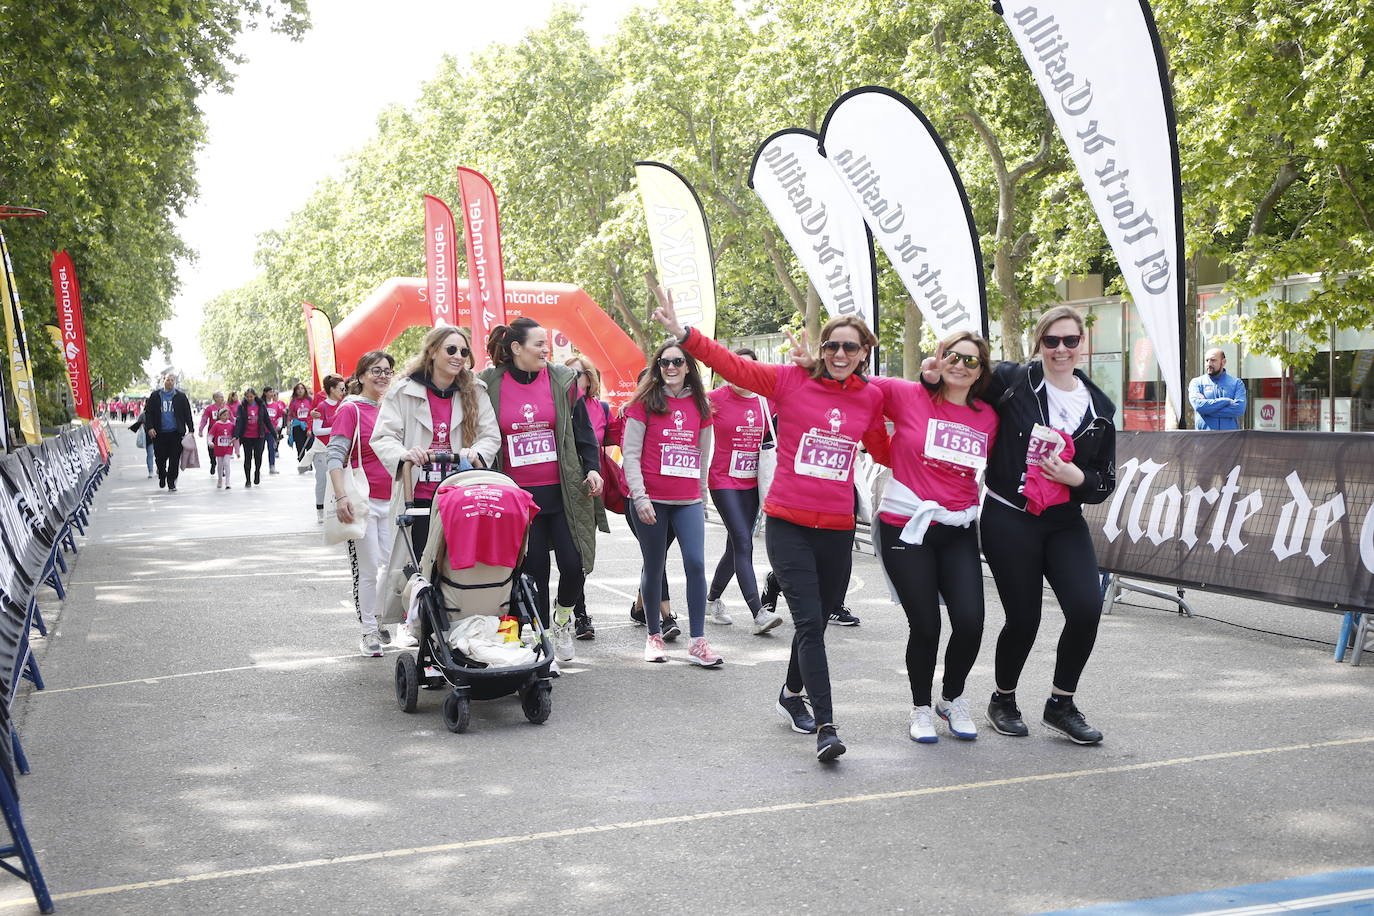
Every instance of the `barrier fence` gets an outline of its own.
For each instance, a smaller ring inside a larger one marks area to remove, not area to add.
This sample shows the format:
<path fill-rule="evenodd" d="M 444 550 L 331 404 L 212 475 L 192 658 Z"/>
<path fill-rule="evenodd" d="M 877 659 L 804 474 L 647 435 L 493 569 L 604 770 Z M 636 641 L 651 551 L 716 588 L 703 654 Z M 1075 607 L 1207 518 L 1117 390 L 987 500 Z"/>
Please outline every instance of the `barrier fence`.
<path fill-rule="evenodd" d="M 46 628 L 37 605 L 38 590 L 45 585 L 55 590 L 59 598 L 66 597 L 62 577 L 67 571 L 65 555 L 77 551 L 76 535 L 85 533 L 91 499 L 110 467 L 111 441 L 102 423 L 67 430 L 38 444 L 0 457 L 0 688 L 4 702 L 0 704 L 0 807 L 11 835 L 11 844 L 0 847 L 0 867 L 29 882 L 42 913 L 53 912 L 52 901 L 25 830 L 19 808 L 17 775 L 30 771 L 10 712 L 22 678 L 30 679 L 38 690 L 43 688 L 42 677 L 30 650 L 29 637 L 34 628 L 46 636 Z"/>

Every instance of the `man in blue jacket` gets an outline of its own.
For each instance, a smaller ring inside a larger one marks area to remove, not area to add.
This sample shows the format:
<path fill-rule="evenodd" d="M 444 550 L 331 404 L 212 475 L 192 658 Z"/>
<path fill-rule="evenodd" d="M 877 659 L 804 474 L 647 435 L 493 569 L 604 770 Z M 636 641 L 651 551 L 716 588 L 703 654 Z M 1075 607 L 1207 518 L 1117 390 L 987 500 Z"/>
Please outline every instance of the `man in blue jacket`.
<path fill-rule="evenodd" d="M 1195 414 L 1195 425 L 1198 430 L 1235 430 L 1240 428 L 1239 419 L 1244 416 L 1246 405 L 1246 389 L 1243 381 L 1229 374 L 1225 369 L 1226 357 L 1221 349 L 1208 350 L 1205 357 L 1206 375 L 1194 378 L 1189 385 L 1189 399 Z"/>

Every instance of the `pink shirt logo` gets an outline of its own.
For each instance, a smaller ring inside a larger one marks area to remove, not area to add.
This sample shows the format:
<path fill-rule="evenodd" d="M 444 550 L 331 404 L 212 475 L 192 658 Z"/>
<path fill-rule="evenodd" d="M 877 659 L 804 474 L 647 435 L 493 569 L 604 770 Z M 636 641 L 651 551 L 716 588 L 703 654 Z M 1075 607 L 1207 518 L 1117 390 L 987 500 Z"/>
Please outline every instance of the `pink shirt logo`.
<path fill-rule="evenodd" d="M 536 414 L 535 408 L 530 403 L 523 404 L 522 413 L 526 423 L 532 423 Z"/>
<path fill-rule="evenodd" d="M 674 410 L 673 416 L 673 420 L 676 430 L 683 430 L 685 420 L 685 416 L 681 410 Z"/>
<path fill-rule="evenodd" d="M 827 414 L 827 418 L 830 428 L 831 435 L 838 435 L 840 431 L 844 418 L 842 411 L 837 408 L 832 408 Z"/>
<path fill-rule="evenodd" d="M 448 423 L 444 422 L 440 422 L 436 427 L 435 436 L 436 442 L 441 444 L 447 443 L 449 434 Z"/>

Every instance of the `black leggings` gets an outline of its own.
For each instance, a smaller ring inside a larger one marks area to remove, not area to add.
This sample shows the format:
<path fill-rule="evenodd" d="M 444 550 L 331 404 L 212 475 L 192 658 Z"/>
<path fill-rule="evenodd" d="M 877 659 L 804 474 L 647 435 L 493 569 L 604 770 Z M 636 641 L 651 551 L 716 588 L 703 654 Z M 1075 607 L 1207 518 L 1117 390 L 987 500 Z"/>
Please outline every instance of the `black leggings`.
<path fill-rule="evenodd" d="M 1101 614 L 1102 602 L 1097 562 L 1090 533 L 1079 507 L 1069 504 L 1051 507 L 1038 517 L 1002 504 L 989 496 L 982 505 L 983 551 L 993 575 L 1007 619 L 997 641 L 995 671 L 998 690 L 1014 690 L 1037 634 L 1041 618 L 1042 580 L 1050 585 L 1066 618 L 1057 651 L 1053 687 L 1073 694 L 1093 649 Z"/>
<path fill-rule="evenodd" d="M 709 494 L 727 530 L 727 547 L 718 564 L 707 595 L 708 601 L 718 600 L 732 578 L 737 578 L 741 593 L 751 613 L 756 616 L 761 608 L 758 586 L 753 565 L 753 529 L 759 509 L 759 497 L 757 488 L 745 489 L 712 489 Z"/>
<path fill-rule="evenodd" d="M 833 709 L 824 636 L 829 610 L 840 606 L 848 589 L 852 567 L 853 530 L 815 529 L 770 517 L 766 521 L 765 542 L 770 563 L 788 603 L 794 625 L 794 634 L 785 685 L 789 691 L 800 693 L 805 687 L 818 725 L 833 724 Z"/>
<path fill-rule="evenodd" d="M 581 557 L 572 536 L 566 513 L 558 512 L 551 515 L 541 511 L 534 519 L 529 528 L 527 550 L 522 571 L 531 577 L 537 589 L 537 608 L 542 624 L 547 627 L 550 623 L 549 583 L 551 574 L 550 551 L 553 551 L 559 574 L 557 605 L 567 608 L 576 607 L 583 595 L 585 580 Z"/>
<path fill-rule="evenodd" d="M 966 680 L 976 658 L 982 638 L 984 614 L 983 587 L 976 524 L 968 528 L 931 524 L 920 546 L 899 541 L 901 529 L 880 520 L 881 552 L 884 567 L 897 593 L 909 623 L 906 662 L 914 706 L 929 706 L 932 701 L 932 684 L 941 629 L 940 594 L 945 598 L 951 625 L 951 635 L 946 648 L 942 688 L 945 699 L 955 699 L 964 693 Z"/>
<path fill-rule="evenodd" d="M 296 450 L 299 462 L 303 460 L 306 451 L 310 445 L 312 437 L 306 427 L 293 424 L 291 428 L 291 440 Z"/>
<path fill-rule="evenodd" d="M 256 473 L 260 473 L 265 443 L 265 439 L 244 438 L 242 444 L 244 463 L 245 482 L 252 483 Z"/>

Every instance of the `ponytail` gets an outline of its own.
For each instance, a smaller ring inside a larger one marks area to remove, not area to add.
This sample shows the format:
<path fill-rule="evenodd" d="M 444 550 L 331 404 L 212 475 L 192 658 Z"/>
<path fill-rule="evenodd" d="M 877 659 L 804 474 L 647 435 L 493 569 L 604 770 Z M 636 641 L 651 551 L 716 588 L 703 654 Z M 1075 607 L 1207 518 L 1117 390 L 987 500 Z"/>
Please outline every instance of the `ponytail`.
<path fill-rule="evenodd" d="M 511 365 L 515 362 L 511 345 L 518 343 L 523 345 L 527 339 L 530 329 L 541 327 L 535 320 L 522 316 L 511 321 L 509 325 L 497 325 L 491 329 L 486 344 L 486 349 L 493 366 L 498 368 Z"/>

